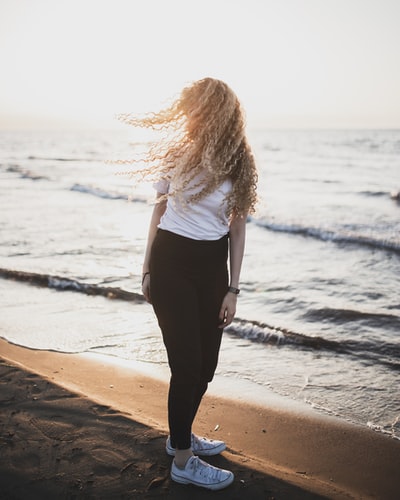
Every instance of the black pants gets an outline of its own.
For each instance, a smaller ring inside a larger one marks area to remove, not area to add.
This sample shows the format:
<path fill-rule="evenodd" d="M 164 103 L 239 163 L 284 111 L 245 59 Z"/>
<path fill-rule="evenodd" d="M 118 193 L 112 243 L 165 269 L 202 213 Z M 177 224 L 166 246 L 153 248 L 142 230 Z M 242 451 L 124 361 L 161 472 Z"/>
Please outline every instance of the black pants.
<path fill-rule="evenodd" d="M 168 414 L 171 442 L 172 446 L 181 449 L 190 448 L 192 424 L 202 398 L 207 389 L 208 383 L 212 380 L 217 364 L 223 329 L 218 328 L 218 317 L 223 298 L 227 292 L 228 282 L 227 260 L 228 252 L 228 235 L 216 241 L 200 241 L 187 238 L 159 229 L 153 243 L 150 262 L 151 284 L 151 299 L 162 333 L 167 352 L 171 375 L 168 402 Z"/>

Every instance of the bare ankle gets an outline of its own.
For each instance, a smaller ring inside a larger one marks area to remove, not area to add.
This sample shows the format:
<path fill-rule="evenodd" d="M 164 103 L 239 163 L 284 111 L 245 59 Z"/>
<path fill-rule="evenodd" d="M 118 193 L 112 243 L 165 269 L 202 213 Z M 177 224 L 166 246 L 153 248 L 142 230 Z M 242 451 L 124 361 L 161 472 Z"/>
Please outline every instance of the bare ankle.
<path fill-rule="evenodd" d="M 182 450 L 176 449 L 175 452 L 175 456 L 174 460 L 175 464 L 178 468 L 183 469 L 185 468 L 187 462 L 193 454 L 191 448 L 187 448 L 189 449 Z"/>

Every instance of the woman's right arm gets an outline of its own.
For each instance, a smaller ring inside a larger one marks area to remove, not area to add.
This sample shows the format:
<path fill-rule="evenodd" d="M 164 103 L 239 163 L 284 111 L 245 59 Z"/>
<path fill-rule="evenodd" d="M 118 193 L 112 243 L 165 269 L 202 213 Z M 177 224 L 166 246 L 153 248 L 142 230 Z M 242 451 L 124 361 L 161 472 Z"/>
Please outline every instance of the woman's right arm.
<path fill-rule="evenodd" d="M 156 235 L 158 226 L 161 218 L 165 211 L 167 202 L 165 198 L 160 201 L 160 198 L 164 196 L 162 193 L 157 193 L 157 200 L 155 206 L 154 206 L 149 228 L 146 248 L 142 271 L 142 291 L 145 298 L 147 302 L 151 303 L 150 288 L 150 282 L 149 265 L 152 245 Z"/>

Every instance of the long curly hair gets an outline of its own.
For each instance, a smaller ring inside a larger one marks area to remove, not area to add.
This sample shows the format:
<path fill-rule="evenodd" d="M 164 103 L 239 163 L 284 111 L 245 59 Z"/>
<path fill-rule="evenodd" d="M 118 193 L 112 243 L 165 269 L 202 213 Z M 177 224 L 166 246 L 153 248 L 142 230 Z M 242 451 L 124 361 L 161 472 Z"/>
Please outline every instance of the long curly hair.
<path fill-rule="evenodd" d="M 131 125 L 165 132 L 163 137 L 151 143 L 145 152 L 130 160 L 122 160 L 117 163 L 140 163 L 143 167 L 127 173 L 134 176 L 139 175 L 153 181 L 174 178 L 174 192 L 166 196 L 181 196 L 188 185 L 199 188 L 185 201 L 190 203 L 198 201 L 215 190 L 228 178 L 232 180 L 232 190 L 226 197 L 227 215 L 235 214 L 244 216 L 254 212 L 257 199 L 256 191 L 258 178 L 254 158 L 246 138 L 244 114 L 238 98 L 225 82 L 211 78 L 204 78 L 184 88 L 177 99 L 168 107 L 158 112 L 139 117 L 131 114 L 122 114 L 117 117 L 122 121 Z"/>

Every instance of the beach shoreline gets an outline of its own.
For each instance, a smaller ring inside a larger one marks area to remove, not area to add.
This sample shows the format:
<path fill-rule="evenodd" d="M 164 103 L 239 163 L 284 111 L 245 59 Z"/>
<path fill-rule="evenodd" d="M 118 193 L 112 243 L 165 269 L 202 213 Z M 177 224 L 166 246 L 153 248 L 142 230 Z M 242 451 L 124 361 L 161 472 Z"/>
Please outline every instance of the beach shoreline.
<path fill-rule="evenodd" d="M 24 498 L 17 493 L 24 485 L 41 484 L 53 491 L 58 484 L 60 498 L 68 498 L 65 493 L 71 485 L 67 476 L 59 476 L 60 460 L 49 466 L 45 482 L 34 483 L 43 472 L 41 468 L 30 467 L 22 482 L 13 475 L 12 464 L 25 463 L 33 452 L 44 448 L 37 445 L 31 449 L 29 440 L 23 448 L 16 438 L 23 428 L 28 436 L 32 430 L 32 422 L 46 421 L 50 414 L 59 415 L 60 425 L 73 425 L 81 415 L 82 427 L 92 428 L 95 436 L 93 447 L 105 449 L 105 435 L 99 432 L 101 426 L 113 426 L 107 420 L 113 416 L 124 420 L 124 427 L 137 429 L 134 449 L 130 449 L 120 456 L 119 470 L 123 471 L 129 461 L 154 464 L 140 477 L 132 478 L 128 487 L 110 473 L 106 483 L 116 489 L 112 498 L 135 498 L 162 496 L 166 498 L 184 498 L 190 490 L 190 496 L 211 494 L 205 491 L 173 484 L 169 477 L 170 459 L 166 456 L 163 448 L 167 430 L 166 400 L 167 394 L 167 382 L 134 369 L 102 360 L 93 356 L 26 349 L 0 339 L 0 350 L 3 392 L 1 411 L 3 415 L 2 443 L 4 460 L 2 466 L 2 489 L 11 493 L 9 498 Z M 228 449 L 215 463 L 235 471 L 236 480 L 233 486 L 218 494 L 223 498 L 241 498 L 245 493 L 247 498 L 359 498 L 396 499 L 400 488 L 400 481 L 397 473 L 400 466 L 400 442 L 367 429 L 310 411 L 300 411 L 278 405 L 276 400 L 269 406 L 250 403 L 243 400 L 223 398 L 210 391 L 201 407 L 194 429 L 196 433 L 226 440 Z M 96 478 L 89 481 L 82 470 L 80 498 L 108 498 L 98 493 L 89 494 L 89 486 L 93 490 Z M 87 459 L 88 469 L 97 470 L 89 460 L 90 454 L 79 442 L 81 434 L 77 431 L 69 436 L 67 443 L 70 448 L 75 441 Z M 76 403 L 78 410 L 65 413 L 67 409 L 58 402 L 66 400 L 53 394 L 65 391 Z M 64 440 L 57 440 L 51 433 L 57 433 L 56 428 L 49 432 L 40 432 L 41 441 L 54 440 L 52 446 L 62 446 Z M 93 416 L 91 408 L 99 405 L 104 410 L 101 416 Z M 41 404 L 45 409 L 33 420 L 32 414 Z M 112 442 L 107 444 L 108 449 L 120 450 L 120 445 Z M 47 394 L 43 388 L 51 387 L 52 397 Z M 148 435 L 153 435 L 152 444 L 148 446 Z M 35 393 L 30 399 L 22 391 Z M 75 481 L 79 470 L 74 470 Z M 43 461 L 39 452 L 38 463 Z M 19 387 L 20 401 L 16 396 Z M 18 387 L 17 380 L 24 380 Z"/>

